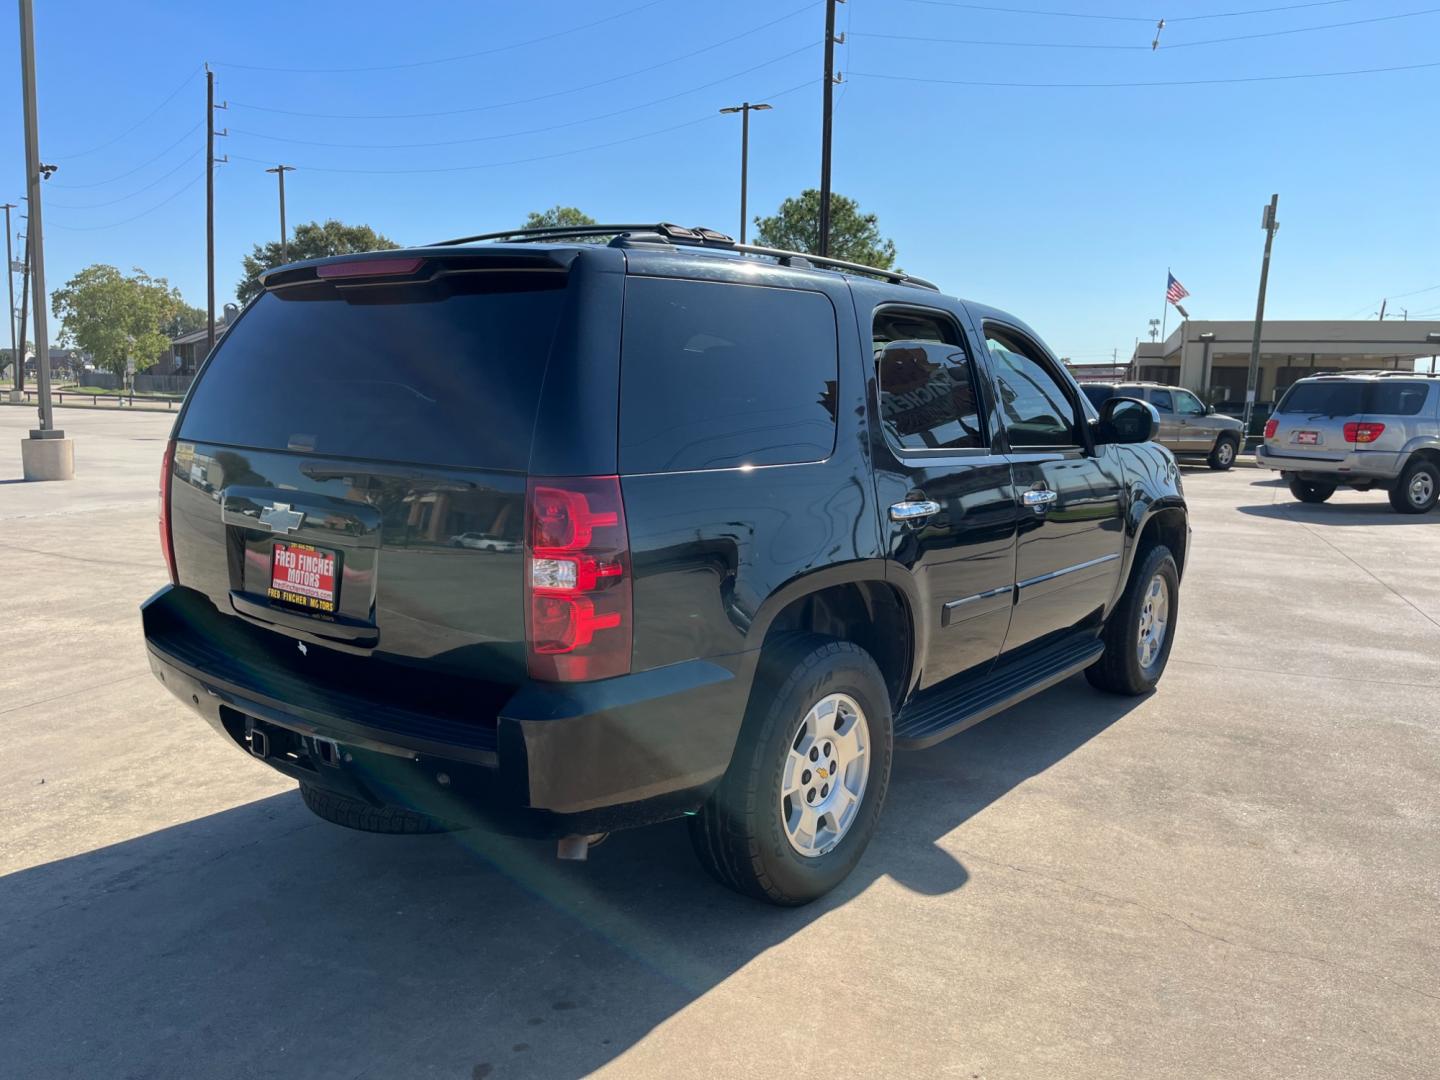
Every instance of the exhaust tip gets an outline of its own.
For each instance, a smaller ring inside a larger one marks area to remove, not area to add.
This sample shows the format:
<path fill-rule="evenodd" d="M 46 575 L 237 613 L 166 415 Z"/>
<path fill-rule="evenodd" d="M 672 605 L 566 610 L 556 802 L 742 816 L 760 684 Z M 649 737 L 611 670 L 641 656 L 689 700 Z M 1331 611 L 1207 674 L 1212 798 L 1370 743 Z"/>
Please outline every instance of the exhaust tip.
<path fill-rule="evenodd" d="M 587 861 L 589 849 L 603 841 L 608 835 L 607 833 L 587 834 L 589 835 L 574 834 L 560 838 L 557 843 L 557 858 L 566 861 Z"/>
<path fill-rule="evenodd" d="M 269 755 L 269 743 L 268 736 L 261 730 L 253 727 L 247 734 L 248 749 L 253 756 L 265 760 Z"/>

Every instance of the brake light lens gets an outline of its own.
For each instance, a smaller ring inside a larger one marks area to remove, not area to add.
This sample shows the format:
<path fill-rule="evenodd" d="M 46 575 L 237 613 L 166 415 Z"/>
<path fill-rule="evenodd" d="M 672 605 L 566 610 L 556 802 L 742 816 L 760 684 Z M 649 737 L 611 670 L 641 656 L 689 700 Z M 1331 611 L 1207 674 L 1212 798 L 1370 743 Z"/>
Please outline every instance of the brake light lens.
<path fill-rule="evenodd" d="M 569 478 L 530 478 L 527 491 L 526 578 L 527 664 L 531 677 L 547 681 L 580 681 L 606 678 L 630 672 L 632 637 L 632 598 L 628 536 L 618 476 Z"/>
<path fill-rule="evenodd" d="M 1365 444 L 1374 443 L 1383 433 L 1386 426 L 1382 423 L 1364 423 L 1351 422 L 1344 424 L 1343 431 L 1346 441 L 1358 444 Z"/>
<path fill-rule="evenodd" d="M 159 510 L 158 517 L 159 537 L 171 584 L 178 584 L 170 518 L 170 500 L 176 444 L 174 439 L 167 441 L 162 460 L 159 490 Z"/>
<path fill-rule="evenodd" d="M 1278 419 L 1273 418 L 1266 421 L 1263 432 L 1264 438 L 1269 439 L 1274 437 L 1278 429 Z"/>
<path fill-rule="evenodd" d="M 321 265 L 316 268 L 316 277 L 323 279 L 337 279 L 363 277 L 402 275 L 411 274 L 418 270 L 423 262 L 422 258 L 398 258 L 388 257 L 364 260 L 355 260 L 339 263 Z"/>

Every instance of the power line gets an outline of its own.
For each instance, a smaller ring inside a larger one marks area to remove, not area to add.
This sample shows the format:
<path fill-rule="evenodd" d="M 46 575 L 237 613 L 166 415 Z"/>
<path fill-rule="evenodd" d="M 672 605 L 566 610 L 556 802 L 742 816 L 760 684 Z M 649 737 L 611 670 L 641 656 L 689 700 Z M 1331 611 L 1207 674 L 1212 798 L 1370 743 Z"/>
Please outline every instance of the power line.
<path fill-rule="evenodd" d="M 590 90 L 660 69 L 726 46 L 765 30 L 818 7 L 823 0 L 813 1 L 768 22 L 686 53 L 654 64 L 585 84 L 523 98 L 444 110 L 406 113 L 374 113 L 368 114 L 312 112 L 230 101 L 230 107 L 275 114 L 320 119 L 361 120 L 405 120 L 462 115 L 534 103 Z"/>
<path fill-rule="evenodd" d="M 968 39 L 939 37 L 932 35 L 910 35 L 864 32 L 852 35 L 856 37 L 903 41 L 974 46 L 1093 50 L 1141 50 L 1147 53 L 1153 51 L 1149 44 L 1121 44 L 1015 41 L 984 39 Z"/>
<path fill-rule="evenodd" d="M 204 147 L 199 147 L 190 155 L 182 160 L 175 166 L 145 186 L 120 197 L 96 204 L 71 204 L 57 203 L 47 200 L 49 206 L 65 209 L 78 210 L 85 210 L 96 209 L 113 205 L 126 201 L 153 188 L 188 164 L 204 152 Z"/>
<path fill-rule="evenodd" d="M 586 23 L 532 38 L 480 51 L 432 59 L 385 65 L 320 68 L 296 67 L 280 67 L 218 62 L 214 66 L 245 70 L 286 73 L 310 73 L 335 74 L 403 70 L 473 59 L 549 41 L 593 28 L 659 5 L 669 0 L 647 0 L 640 4 Z"/>
<path fill-rule="evenodd" d="M 1440 67 L 1440 61 L 1417 64 L 1349 70 L 1240 77 L 1179 80 L 1095 82 L 1036 82 L 1014 81 L 958 80 L 880 73 L 850 72 L 850 78 L 867 78 L 928 84 L 999 88 L 1131 88 L 1215 85 L 1330 78 L 1427 69 Z"/>
<path fill-rule="evenodd" d="M 104 186 L 126 178 L 144 169 L 162 158 L 186 139 L 199 130 L 205 124 L 202 120 L 189 129 L 172 143 L 151 158 L 125 172 L 105 180 L 84 184 L 58 184 L 53 182 L 48 186 L 70 190 L 78 190 Z"/>
<path fill-rule="evenodd" d="M 906 0 L 906 2 L 932 6 L 1008 14 L 1109 21 L 1134 22 L 1154 25 L 1160 17 L 1112 15 L 1091 13 L 1005 7 L 1000 6 L 960 2 L 956 0 Z M 1349 3 L 1355 0 L 1307 0 L 1305 2 L 1236 11 L 1166 18 L 1167 23 L 1173 23 L 1264 14 Z"/>
<path fill-rule="evenodd" d="M 630 136 L 541 155 L 468 165 L 426 168 L 361 169 L 319 166 L 303 164 L 297 167 L 307 171 L 356 175 L 396 175 L 439 174 L 485 170 L 513 165 L 536 163 L 626 144 L 667 134 L 719 118 L 717 112 L 708 112 L 702 116 L 676 124 Z M 813 86 L 813 78 L 786 89 L 760 96 L 767 100 L 777 98 Z M 268 164 L 268 159 L 231 154 L 231 160 Z"/>
<path fill-rule="evenodd" d="M 914 35 L 862 32 L 854 36 L 889 40 L 972 46 L 1054 49 L 1126 51 L 1155 51 L 1150 44 L 1048 42 L 939 37 L 932 35 Z M 1334 23 L 1176 43 L 1158 46 L 1161 51 L 1275 37 L 1356 26 L 1440 13 L 1440 7 L 1422 10 Z"/>
<path fill-rule="evenodd" d="M 700 85 L 645 102 L 604 113 L 524 130 L 446 140 L 384 144 L 317 141 L 262 133 L 236 128 L 229 129 L 232 135 L 242 135 L 271 141 L 325 148 L 383 150 L 404 149 L 418 149 L 471 144 L 545 133 L 604 120 L 655 106 L 714 87 L 780 62 L 816 47 L 820 42 L 810 42 L 802 46 L 763 62 Z"/>
<path fill-rule="evenodd" d="M 130 223 L 148 215 L 168 204 L 193 187 L 205 176 L 204 172 L 198 174 L 190 181 L 162 200 L 143 211 L 124 219 L 103 225 L 87 226 L 71 226 L 55 223 L 53 227 L 64 229 L 68 231 L 99 231 L 113 228 Z"/>
<path fill-rule="evenodd" d="M 197 65 L 175 89 L 168 94 L 148 113 L 130 127 L 103 143 L 82 151 L 58 155 L 59 160 L 63 162 L 90 154 L 109 147 L 122 140 L 132 133 L 161 111 L 172 100 L 189 85 L 202 68 Z"/>
<path fill-rule="evenodd" d="M 1161 51 L 1239 41 L 1261 39 L 1377 23 L 1440 13 L 1440 7 L 1408 12 L 1333 23 L 1209 39 L 1165 45 L 1160 47 Z"/>

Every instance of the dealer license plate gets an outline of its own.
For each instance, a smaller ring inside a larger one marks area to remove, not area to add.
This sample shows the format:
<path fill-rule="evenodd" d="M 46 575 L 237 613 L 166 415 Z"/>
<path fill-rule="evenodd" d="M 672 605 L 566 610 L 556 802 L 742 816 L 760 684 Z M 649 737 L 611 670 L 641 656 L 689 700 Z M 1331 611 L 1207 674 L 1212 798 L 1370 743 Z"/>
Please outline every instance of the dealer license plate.
<path fill-rule="evenodd" d="M 1300 431 L 1296 433 L 1295 442 L 1301 445 L 1314 445 L 1318 443 L 1318 432 L 1312 431 Z"/>
<path fill-rule="evenodd" d="M 272 599 L 332 615 L 336 611 L 338 558 L 336 552 L 301 543 L 285 541 L 273 543 L 272 578 L 267 594 Z"/>

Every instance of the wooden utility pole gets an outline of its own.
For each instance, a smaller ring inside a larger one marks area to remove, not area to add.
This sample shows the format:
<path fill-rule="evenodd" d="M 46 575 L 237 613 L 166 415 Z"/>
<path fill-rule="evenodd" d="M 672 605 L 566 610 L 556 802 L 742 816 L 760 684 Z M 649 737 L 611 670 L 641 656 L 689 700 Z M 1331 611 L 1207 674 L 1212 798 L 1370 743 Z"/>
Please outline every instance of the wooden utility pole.
<path fill-rule="evenodd" d="M 228 160 L 228 155 L 217 162 L 214 152 L 214 139 L 228 134 L 228 129 L 216 133 L 214 121 L 215 110 L 228 108 L 227 102 L 216 105 L 214 98 L 214 73 L 206 64 L 206 117 L 207 139 L 206 145 L 207 163 L 206 188 L 207 340 L 207 355 L 214 349 L 216 337 L 215 330 L 215 276 L 214 253 L 214 188 L 215 166 Z"/>
<path fill-rule="evenodd" d="M 1246 397 L 1242 425 L 1242 437 L 1248 438 L 1251 420 L 1257 393 L 1260 354 L 1268 276 L 1274 236 L 1278 226 L 1277 212 L 1278 206 L 1278 194 L 1274 194 L 1263 214 L 1262 225 L 1266 232 L 1266 237 L 1258 293 L 1247 379 Z"/>
<path fill-rule="evenodd" d="M 835 34 L 836 5 L 845 0 L 826 0 L 826 11 L 823 108 L 822 117 L 822 152 L 818 230 L 818 255 L 829 256 L 830 249 L 832 125 L 833 113 L 833 90 L 836 80 L 834 69 L 834 46 L 838 43 L 843 43 L 843 36 L 837 41 Z"/>

